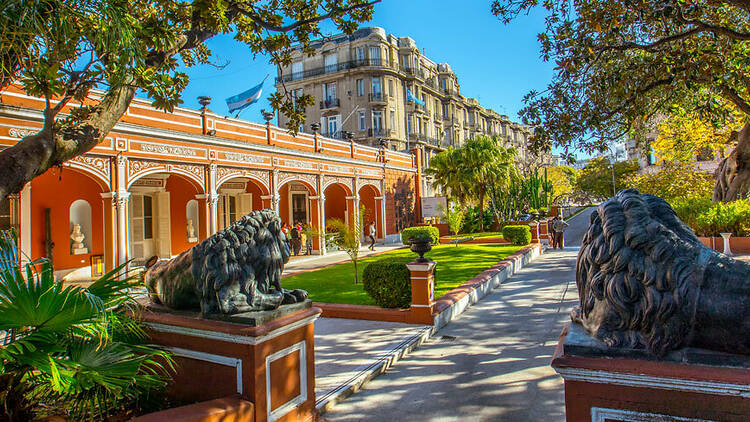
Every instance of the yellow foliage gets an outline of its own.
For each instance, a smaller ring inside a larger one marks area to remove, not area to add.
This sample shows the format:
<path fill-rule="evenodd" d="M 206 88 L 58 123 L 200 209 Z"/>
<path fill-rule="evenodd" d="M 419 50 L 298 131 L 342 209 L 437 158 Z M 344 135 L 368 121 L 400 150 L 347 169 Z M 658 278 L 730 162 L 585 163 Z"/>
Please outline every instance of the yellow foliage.
<path fill-rule="evenodd" d="M 652 146 L 658 162 L 672 161 L 689 162 L 695 161 L 696 155 L 702 153 L 712 156 L 722 152 L 726 152 L 730 146 L 730 136 L 732 131 L 740 129 L 744 123 L 744 117 L 731 106 L 730 112 L 731 116 L 726 125 L 716 126 L 710 122 L 703 120 L 697 115 L 683 111 L 676 112 L 659 125 L 659 134 Z"/>

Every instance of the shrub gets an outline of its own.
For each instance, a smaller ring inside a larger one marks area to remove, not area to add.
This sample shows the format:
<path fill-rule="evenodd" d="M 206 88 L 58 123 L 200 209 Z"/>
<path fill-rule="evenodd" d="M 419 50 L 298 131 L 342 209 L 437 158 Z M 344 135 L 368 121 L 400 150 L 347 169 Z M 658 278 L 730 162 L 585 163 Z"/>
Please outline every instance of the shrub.
<path fill-rule="evenodd" d="M 531 241 L 532 237 L 530 227 L 527 225 L 509 225 L 502 228 L 502 235 L 504 239 L 509 241 L 515 245 L 528 245 Z"/>
<path fill-rule="evenodd" d="M 433 244 L 437 244 L 439 241 L 439 231 L 437 227 L 429 226 L 418 226 L 414 227 L 410 227 L 402 230 L 401 235 L 403 244 L 408 244 L 412 239 L 427 238 L 431 238 Z"/>
<path fill-rule="evenodd" d="M 481 213 L 478 207 L 469 207 L 466 211 L 461 231 L 465 233 L 476 233 L 482 231 L 482 227 L 486 228 L 491 226 L 494 220 L 494 214 L 489 210 L 485 210 Z"/>
<path fill-rule="evenodd" d="M 750 201 L 740 200 L 726 203 L 714 202 L 707 198 L 687 198 L 674 200 L 670 203 L 680 219 L 692 228 L 697 236 L 718 236 L 722 232 L 730 232 L 735 236 L 750 236 Z"/>
<path fill-rule="evenodd" d="M 386 258 L 372 262 L 364 269 L 363 276 L 363 288 L 374 300 L 377 305 L 386 308 L 408 308 L 411 304 L 411 292 L 410 273 L 404 261 L 391 258 Z"/>

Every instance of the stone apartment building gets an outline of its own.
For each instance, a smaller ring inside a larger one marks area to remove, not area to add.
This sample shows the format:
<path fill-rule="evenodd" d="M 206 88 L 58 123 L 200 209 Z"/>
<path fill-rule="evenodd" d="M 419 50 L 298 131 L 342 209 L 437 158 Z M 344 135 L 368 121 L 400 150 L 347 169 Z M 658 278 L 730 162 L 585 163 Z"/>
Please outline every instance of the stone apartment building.
<path fill-rule="evenodd" d="M 450 146 L 456 147 L 476 134 L 497 135 L 506 147 L 514 146 L 523 160 L 530 158 L 526 146 L 531 129 L 480 105 L 477 100 L 461 96 L 458 78 L 447 63 L 437 64 L 421 53 L 414 40 L 408 37 L 397 37 L 378 27 L 361 28 L 351 35 L 341 34 L 321 40 L 314 44 L 315 54 L 310 56 L 297 47 L 292 52 L 292 64 L 279 69 L 276 81 L 276 88 L 298 97 L 304 93 L 313 95 L 317 102 L 306 110 L 307 125 L 298 129 L 303 132 L 312 132 L 312 124 L 319 124 L 321 134 L 340 139 L 348 138 L 362 144 L 399 151 L 422 149 L 422 167 L 426 169 L 432 156 Z M 424 196 L 433 195 L 429 180 L 424 180 Z M 278 123 L 280 127 L 286 127 L 287 119 L 282 114 Z M 547 164 L 552 164 L 552 157 L 544 156 L 541 161 Z M 409 93 L 425 105 L 408 100 Z"/>

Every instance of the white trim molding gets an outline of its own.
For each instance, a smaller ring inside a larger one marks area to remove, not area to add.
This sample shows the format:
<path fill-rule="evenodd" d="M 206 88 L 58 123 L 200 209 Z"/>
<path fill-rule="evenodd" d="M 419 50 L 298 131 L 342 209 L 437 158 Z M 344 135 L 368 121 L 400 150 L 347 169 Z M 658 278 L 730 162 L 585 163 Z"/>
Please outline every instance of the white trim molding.
<path fill-rule="evenodd" d="M 207 353 L 191 350 L 174 347 L 167 347 L 168 350 L 177 356 L 214 363 L 221 365 L 233 367 L 236 369 L 236 381 L 237 393 L 243 394 L 242 369 L 242 361 L 241 359 Z"/>
<path fill-rule="evenodd" d="M 291 411 L 299 406 L 306 401 L 308 397 L 307 384 L 307 378 L 306 341 L 303 340 L 293 345 L 278 351 L 266 357 L 265 362 L 266 394 L 267 422 L 273 422 L 281 418 Z M 300 394 L 275 409 L 271 409 L 271 383 L 270 366 L 272 362 L 287 356 L 299 350 L 300 367 L 299 372 Z"/>
<path fill-rule="evenodd" d="M 750 385 L 725 383 L 712 381 L 704 381 L 681 378 L 670 378 L 645 375 L 576 368 L 554 368 L 565 380 L 636 387 L 698 393 L 707 394 L 750 398 Z"/>
<path fill-rule="evenodd" d="M 685 422 L 718 422 L 716 421 L 694 418 L 684 417 L 662 414 L 649 413 L 620 409 L 611 409 L 605 408 L 591 407 L 591 421 L 594 422 L 620 421 L 627 422 L 651 422 L 662 421 Z"/>
<path fill-rule="evenodd" d="M 155 323 L 146 323 L 147 326 L 155 331 L 209 339 L 239 344 L 254 345 L 262 343 L 307 325 L 313 322 L 318 318 L 319 314 L 316 314 L 279 328 L 268 333 L 257 337 L 235 335 L 221 332 L 213 331 Z"/>

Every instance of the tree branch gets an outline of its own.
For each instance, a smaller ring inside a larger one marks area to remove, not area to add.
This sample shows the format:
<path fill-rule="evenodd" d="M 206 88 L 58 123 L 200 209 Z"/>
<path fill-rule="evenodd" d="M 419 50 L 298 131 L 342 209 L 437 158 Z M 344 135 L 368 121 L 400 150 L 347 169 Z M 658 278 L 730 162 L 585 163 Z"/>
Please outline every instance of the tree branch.
<path fill-rule="evenodd" d="M 383 0 L 374 0 L 369 2 L 344 8 L 337 8 L 325 14 L 311 18 L 300 20 L 284 26 L 275 25 L 263 20 L 254 10 L 241 9 L 237 9 L 240 13 L 254 21 L 257 24 L 268 31 L 279 32 L 287 32 L 301 26 L 319 22 L 332 17 L 337 14 L 345 13 L 354 10 L 369 7 L 381 2 Z"/>
<path fill-rule="evenodd" d="M 728 85 L 724 83 L 720 85 L 721 92 L 745 114 L 750 116 L 750 104 L 746 101 L 733 89 Z"/>

